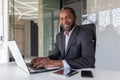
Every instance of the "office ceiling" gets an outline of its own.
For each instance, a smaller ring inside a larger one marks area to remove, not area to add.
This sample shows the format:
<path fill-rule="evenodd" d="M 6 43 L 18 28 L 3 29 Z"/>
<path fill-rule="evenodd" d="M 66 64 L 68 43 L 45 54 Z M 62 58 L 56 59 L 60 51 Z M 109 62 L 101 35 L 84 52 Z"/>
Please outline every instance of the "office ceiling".
<path fill-rule="evenodd" d="M 38 17 L 37 17 L 38 16 L 38 0 L 14 0 L 14 3 L 12 4 L 12 2 L 9 2 L 9 13 L 10 13 L 10 15 L 13 15 L 14 14 L 16 18 L 18 18 L 18 19 L 37 19 Z M 12 10 L 14 11 L 12 12 Z M 11 1 L 11 0 L 8 0 Z M 14 8 L 14 9 L 11 9 Z M 13 5 L 14 4 L 14 5 Z M 14 13 L 13 13 L 14 12 Z"/>
<path fill-rule="evenodd" d="M 38 19 L 38 0 L 15 0 L 13 1 L 15 2 L 10 2 L 14 0 L 10 0 L 8 0 L 10 1 L 9 4 L 9 13 L 10 15 L 14 15 L 17 19 L 25 19 L 34 20 Z M 48 12 L 52 10 L 55 11 L 55 10 L 59 10 L 59 8 L 57 9 L 54 8 L 54 6 L 58 7 L 57 6 L 55 3 L 53 7 L 53 4 L 50 2 L 48 2 L 44 1 L 43 5 L 40 6 L 44 7 L 44 11 L 43 9 L 44 12 Z M 55 1 L 53 2 L 57 2 L 59 1 Z"/>
<path fill-rule="evenodd" d="M 17 19 L 25 19 L 34 20 L 38 19 L 38 0 L 9 0 L 9 13 L 10 15 L 14 15 Z M 53 5 L 52 1 L 47 0 L 43 0 L 43 5 L 40 6 L 44 7 L 44 11 L 43 9 L 44 12 L 48 12 L 52 10 L 53 11 L 59 10 L 59 8 L 57 4 L 55 4 L 55 3 L 59 3 L 57 2 L 59 1 L 55 0 L 54 1 L 54 5 Z M 64 4 L 69 4 L 77 1 L 81 1 L 79 0 L 63 0 Z M 53 7 L 56 6 L 55 8 Z M 13 1 L 15 2 L 12 2 Z"/>

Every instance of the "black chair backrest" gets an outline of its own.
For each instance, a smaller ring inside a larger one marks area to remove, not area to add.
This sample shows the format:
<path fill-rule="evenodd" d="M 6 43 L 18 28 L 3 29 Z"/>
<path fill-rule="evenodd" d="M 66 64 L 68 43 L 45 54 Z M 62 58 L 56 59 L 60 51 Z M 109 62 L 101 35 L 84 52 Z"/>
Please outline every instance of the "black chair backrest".
<path fill-rule="evenodd" d="M 96 51 L 96 28 L 95 24 L 91 23 L 92 24 L 88 24 L 82 25 L 82 27 L 88 29 L 92 31 L 94 44 L 94 48 Z"/>

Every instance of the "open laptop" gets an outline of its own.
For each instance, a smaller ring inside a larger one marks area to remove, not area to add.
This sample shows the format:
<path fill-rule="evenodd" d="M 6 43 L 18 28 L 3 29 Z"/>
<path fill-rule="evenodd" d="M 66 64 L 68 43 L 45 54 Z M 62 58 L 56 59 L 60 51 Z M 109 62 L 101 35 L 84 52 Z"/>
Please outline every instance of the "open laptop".
<path fill-rule="evenodd" d="M 18 47 L 15 41 L 8 41 L 8 45 L 7 43 L 9 50 L 10 50 L 12 55 L 15 60 L 15 61 L 18 66 L 19 67 L 26 72 L 30 74 L 44 72 L 51 71 L 61 69 L 58 67 L 50 68 L 46 68 L 34 69 L 30 67 L 32 66 L 28 66 L 26 62 L 25 64 L 25 62 Z"/>

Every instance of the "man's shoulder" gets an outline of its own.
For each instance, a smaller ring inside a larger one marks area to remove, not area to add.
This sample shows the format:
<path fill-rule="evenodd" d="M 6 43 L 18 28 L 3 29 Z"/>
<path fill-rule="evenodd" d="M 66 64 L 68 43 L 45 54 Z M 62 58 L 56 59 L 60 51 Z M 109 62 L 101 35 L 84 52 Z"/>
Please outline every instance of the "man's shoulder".
<path fill-rule="evenodd" d="M 61 31 L 57 33 L 57 36 L 63 35 L 64 33 L 64 31 Z"/>

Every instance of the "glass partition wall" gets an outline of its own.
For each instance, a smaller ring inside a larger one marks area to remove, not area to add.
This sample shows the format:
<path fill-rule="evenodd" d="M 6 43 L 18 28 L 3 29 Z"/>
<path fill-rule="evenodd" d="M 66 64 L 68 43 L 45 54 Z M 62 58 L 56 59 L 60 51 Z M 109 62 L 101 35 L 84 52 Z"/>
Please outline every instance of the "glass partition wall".
<path fill-rule="evenodd" d="M 30 52 L 30 22 L 31 20 L 35 20 L 36 18 L 36 14 L 32 13 L 34 12 L 33 9 L 36 9 L 37 4 L 39 2 L 33 2 L 37 0 L 35 0 L 32 2 L 29 1 L 31 0 L 25 0 L 27 1 L 21 0 L 9 0 L 9 40 L 15 40 L 20 50 L 22 55 L 26 57 L 30 57 L 31 53 Z M 35 8 L 34 7 L 33 5 L 36 5 Z M 38 10 L 38 7 L 37 9 Z"/>
<path fill-rule="evenodd" d="M 16 41 L 19 48 L 23 56 L 27 57 L 36 56 L 46 56 L 50 53 L 53 48 L 54 42 L 55 44 L 55 39 L 56 35 L 59 31 L 59 15 L 60 5 L 61 0 L 31 0 L 25 0 L 27 1 L 21 0 L 9 0 L 9 20 L 10 24 L 9 28 L 9 40 L 14 40 Z M 38 43 L 38 45 L 35 45 L 35 43 Z M 35 26 L 36 25 L 38 26 Z M 31 30 L 32 29 L 34 30 Z M 36 40 L 37 39 L 39 40 Z M 37 41 L 39 42 L 36 42 Z M 39 51 L 36 51 L 37 50 Z"/>
<path fill-rule="evenodd" d="M 14 33 L 13 35 L 14 22 L 14 0 L 9 0 L 9 40 L 14 40 L 13 37 Z M 11 54 L 9 54 L 10 56 L 8 57 L 10 57 L 9 61 L 12 61 L 13 59 Z"/>
<path fill-rule="evenodd" d="M 119 70 L 120 72 L 120 64 L 117 62 L 120 61 L 120 5 L 119 0 L 64 0 L 64 6 L 69 6 L 74 8 L 76 12 L 77 16 L 77 24 L 83 25 L 93 23 L 96 25 L 97 45 L 96 43 L 96 68 L 109 69 L 115 70 Z"/>
<path fill-rule="evenodd" d="M 48 56 L 48 55 L 51 51 L 53 48 L 54 42 L 55 44 L 55 39 L 56 35 L 59 31 L 59 16 L 60 4 L 60 0 L 40 0 L 39 3 L 39 18 L 38 22 L 39 26 L 39 35 L 38 33 L 39 37 L 39 56 Z"/>
<path fill-rule="evenodd" d="M 86 0 L 86 9 L 84 11 L 87 13 L 83 14 L 82 13 L 82 17 L 83 19 L 82 24 L 95 23 L 96 25 L 97 44 L 96 47 L 96 68 L 109 69 L 116 70 L 120 70 L 120 64 L 117 62 L 120 61 L 120 5 L 119 0 Z"/>
<path fill-rule="evenodd" d="M 9 28 L 10 26 L 9 31 L 10 34 L 9 35 L 9 40 L 13 40 L 13 33 L 14 21 L 14 17 L 15 19 L 14 15 L 15 11 L 14 13 L 14 7 L 15 3 L 14 5 L 14 0 L 9 0 Z"/>

